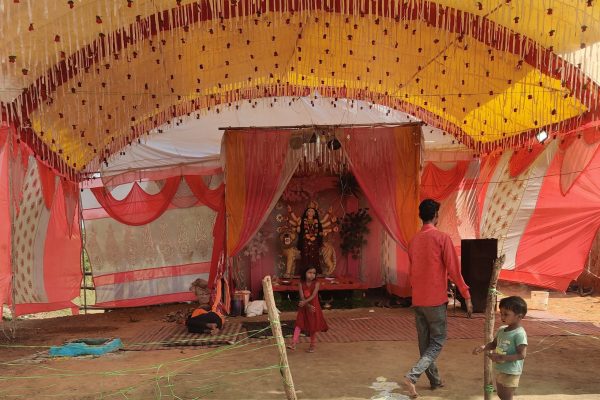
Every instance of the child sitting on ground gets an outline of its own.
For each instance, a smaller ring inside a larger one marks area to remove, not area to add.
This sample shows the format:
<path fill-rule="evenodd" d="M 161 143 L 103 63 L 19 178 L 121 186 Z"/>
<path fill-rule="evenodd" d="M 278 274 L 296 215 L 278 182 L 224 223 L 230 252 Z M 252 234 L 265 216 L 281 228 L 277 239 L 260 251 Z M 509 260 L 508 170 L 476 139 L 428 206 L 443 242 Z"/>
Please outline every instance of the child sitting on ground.
<path fill-rule="evenodd" d="M 494 340 L 488 344 L 477 347 L 473 351 L 473 355 L 486 351 L 496 350 L 485 354 L 495 363 L 497 396 L 502 400 L 512 400 L 515 391 L 519 384 L 519 381 L 522 371 L 527 348 L 527 336 L 524 329 L 521 325 L 521 321 L 527 313 L 527 304 L 520 296 L 511 296 L 502 299 L 499 304 L 501 319 L 505 325 L 500 327 Z"/>

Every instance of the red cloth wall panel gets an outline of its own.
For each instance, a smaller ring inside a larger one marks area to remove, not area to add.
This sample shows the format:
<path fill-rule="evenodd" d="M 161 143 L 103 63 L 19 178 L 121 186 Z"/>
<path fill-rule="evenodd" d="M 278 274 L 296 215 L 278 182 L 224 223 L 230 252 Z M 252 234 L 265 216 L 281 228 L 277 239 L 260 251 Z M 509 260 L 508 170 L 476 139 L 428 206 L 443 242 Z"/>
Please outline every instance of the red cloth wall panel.
<path fill-rule="evenodd" d="M 600 196 L 600 152 L 596 152 L 595 156 L 573 185 L 565 197 L 561 196 L 560 181 L 560 169 L 562 164 L 564 153 L 559 151 L 552 162 L 542 185 L 536 206 L 519 244 L 516 257 L 516 267 L 513 271 L 503 270 L 501 274 L 502 279 L 560 290 L 565 290 L 570 282 L 580 274 L 585 264 L 593 240 L 600 225 L 600 204 L 597 200 Z"/>
<path fill-rule="evenodd" d="M 15 264 L 13 268 L 15 276 L 15 313 L 19 315 L 74 307 L 73 301 L 79 294 L 82 275 L 80 266 L 81 242 L 78 223 L 71 222 L 72 229 L 71 236 L 65 216 L 65 201 L 64 194 L 60 185 L 54 197 L 51 209 L 46 209 L 42 192 L 37 163 L 30 157 L 29 168 L 24 180 L 21 212 L 16 219 L 15 228 Z M 79 219 L 78 213 L 74 212 L 74 221 Z"/>
<path fill-rule="evenodd" d="M 11 282 L 12 278 L 11 263 L 11 235 L 10 204 L 8 186 L 8 152 L 5 146 L 0 142 L 0 319 L 2 316 L 2 304 L 11 304 Z M 0 135 L 2 135 L 4 129 L 0 127 Z M 1 141 L 3 136 L 0 136 Z"/>

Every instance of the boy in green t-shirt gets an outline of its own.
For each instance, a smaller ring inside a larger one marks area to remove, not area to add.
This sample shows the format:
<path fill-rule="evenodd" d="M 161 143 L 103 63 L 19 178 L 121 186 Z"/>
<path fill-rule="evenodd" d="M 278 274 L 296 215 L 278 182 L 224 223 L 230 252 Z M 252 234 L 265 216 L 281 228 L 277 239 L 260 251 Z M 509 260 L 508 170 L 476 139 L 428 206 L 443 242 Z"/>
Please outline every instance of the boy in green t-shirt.
<path fill-rule="evenodd" d="M 525 330 L 521 325 L 521 321 L 527 313 L 527 304 L 520 296 L 511 296 L 502 299 L 500 302 L 500 308 L 501 320 L 505 325 L 500 327 L 494 340 L 488 344 L 477 347 L 473 350 L 473 354 L 477 354 L 483 351 L 489 351 L 486 355 L 491 358 L 495 364 L 496 376 L 496 386 L 498 397 L 502 400 L 512 400 L 515 391 L 518 386 L 523 367 L 524 360 L 526 356 L 527 342 L 527 336 Z"/>

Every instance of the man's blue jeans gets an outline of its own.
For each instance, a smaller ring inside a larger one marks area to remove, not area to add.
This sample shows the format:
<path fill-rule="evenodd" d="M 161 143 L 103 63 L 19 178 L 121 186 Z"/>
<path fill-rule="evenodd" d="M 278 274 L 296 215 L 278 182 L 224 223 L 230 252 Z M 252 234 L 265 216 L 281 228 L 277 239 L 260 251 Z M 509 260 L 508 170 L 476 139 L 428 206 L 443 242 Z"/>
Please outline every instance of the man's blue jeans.
<path fill-rule="evenodd" d="M 424 371 L 433 387 L 441 384 L 441 379 L 435 361 L 439 355 L 445 342 L 447 335 L 447 305 L 443 304 L 439 306 L 427 307 L 414 307 L 418 337 L 419 349 L 421 358 L 419 360 L 405 376 L 415 384 Z"/>

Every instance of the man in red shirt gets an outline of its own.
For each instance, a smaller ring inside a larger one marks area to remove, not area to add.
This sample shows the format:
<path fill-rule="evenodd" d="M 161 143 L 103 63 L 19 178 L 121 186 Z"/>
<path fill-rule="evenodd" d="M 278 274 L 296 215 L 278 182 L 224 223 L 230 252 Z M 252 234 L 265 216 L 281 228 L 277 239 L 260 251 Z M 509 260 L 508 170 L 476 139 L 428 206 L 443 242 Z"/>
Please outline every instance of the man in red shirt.
<path fill-rule="evenodd" d="M 455 283 L 466 302 L 468 318 L 472 312 L 472 305 L 469 289 L 461 275 L 458 257 L 449 235 L 437 230 L 438 215 L 440 204 L 434 200 L 426 199 L 419 206 L 419 216 L 423 223 L 421 231 L 414 237 L 410 243 L 408 251 L 410 262 L 409 274 L 412 288 L 412 302 L 415 313 L 420 355 L 420 359 L 405 376 L 404 384 L 411 398 L 417 398 L 415 384 L 423 372 L 428 376 L 432 390 L 443 386 L 435 361 L 440 353 L 447 336 L 447 286 L 448 276 Z"/>

